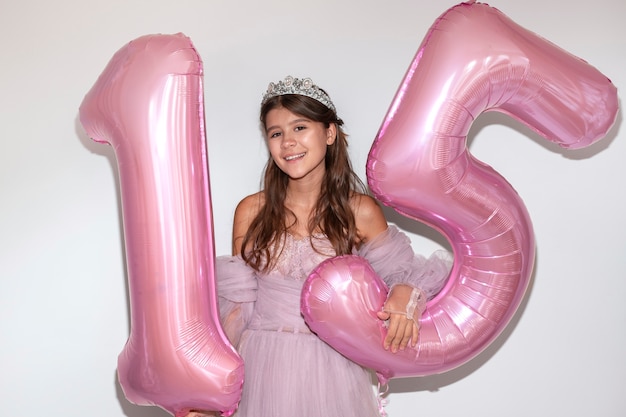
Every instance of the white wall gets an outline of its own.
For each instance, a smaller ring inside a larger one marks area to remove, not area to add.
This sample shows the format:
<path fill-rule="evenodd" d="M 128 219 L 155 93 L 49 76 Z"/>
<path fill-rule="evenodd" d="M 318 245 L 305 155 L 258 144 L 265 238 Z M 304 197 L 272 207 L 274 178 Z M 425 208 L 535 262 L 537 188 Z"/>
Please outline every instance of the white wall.
<path fill-rule="evenodd" d="M 402 0 L 293 1 L 159 0 L 58 1 L 26 0 L 0 3 L 0 201 L 0 415 L 164 417 L 166 413 L 157 408 L 135 406 L 126 401 L 115 379 L 116 360 L 129 332 L 125 266 L 116 162 L 110 147 L 90 142 L 77 122 L 78 106 L 114 52 L 129 41 L 144 34 L 182 32 L 191 37 L 205 64 L 206 118 L 217 254 L 229 253 L 231 220 L 236 201 L 257 189 L 265 152 L 256 121 L 259 101 L 268 82 L 289 74 L 312 77 L 331 93 L 351 135 L 352 157 L 362 175 L 368 150 L 403 75 L 428 28 L 454 2 Z M 444 375 L 392 381 L 389 411 L 391 416 L 621 416 L 626 415 L 626 279 L 626 196 L 624 190 L 626 142 L 620 120 L 607 139 L 586 150 L 564 152 L 540 140 L 506 118 L 488 116 L 477 120 L 471 140 L 471 152 L 501 172 L 521 194 L 534 222 L 539 253 L 532 284 L 523 305 L 506 331 L 486 352 L 463 367 Z M 626 3 L 622 0 L 575 2 L 563 0 L 501 1 L 489 2 L 517 22 L 596 66 L 619 87 L 626 85 Z M 427 252 L 440 245 L 441 239 L 422 226 L 408 225 L 417 251 Z"/>

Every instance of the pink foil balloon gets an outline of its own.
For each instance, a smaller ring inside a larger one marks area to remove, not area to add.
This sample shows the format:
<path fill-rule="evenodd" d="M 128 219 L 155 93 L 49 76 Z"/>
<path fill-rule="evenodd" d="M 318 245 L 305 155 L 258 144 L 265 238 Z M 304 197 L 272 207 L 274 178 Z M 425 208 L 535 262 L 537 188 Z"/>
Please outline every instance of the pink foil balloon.
<path fill-rule="evenodd" d="M 117 362 L 120 383 L 128 400 L 139 405 L 157 405 L 175 415 L 183 415 L 190 409 L 218 410 L 231 415 L 239 401 L 243 379 L 243 362 L 226 338 L 219 323 L 215 286 L 213 230 L 204 126 L 202 63 L 190 40 L 182 34 L 145 36 L 132 41 L 115 54 L 80 106 L 80 120 L 88 135 L 96 141 L 111 144 L 118 160 L 131 309 L 131 334 Z"/>
<path fill-rule="evenodd" d="M 613 124 L 618 110 L 616 89 L 607 78 L 590 65 L 513 22 L 496 9 L 480 3 L 462 3 L 446 11 L 429 30 L 404 78 L 370 151 L 367 167 L 368 182 L 377 198 L 406 216 L 429 225 L 445 235 L 453 248 L 455 260 L 447 285 L 428 305 L 422 319 L 419 342 L 416 348 L 393 354 L 382 348 L 382 325 L 375 315 L 385 301 L 386 287 L 360 258 L 338 258 L 321 265 L 309 278 L 303 294 L 303 313 L 311 328 L 343 354 L 376 371 L 383 382 L 392 377 L 421 376 L 445 372 L 466 363 L 486 348 L 503 330 L 518 308 L 529 282 L 534 262 L 535 244 L 531 221 L 522 200 L 506 180 L 491 168 L 473 157 L 467 149 L 466 138 L 472 123 L 481 113 L 492 110 L 505 113 L 525 124 L 547 139 L 569 148 L 584 147 L 605 136 Z"/>

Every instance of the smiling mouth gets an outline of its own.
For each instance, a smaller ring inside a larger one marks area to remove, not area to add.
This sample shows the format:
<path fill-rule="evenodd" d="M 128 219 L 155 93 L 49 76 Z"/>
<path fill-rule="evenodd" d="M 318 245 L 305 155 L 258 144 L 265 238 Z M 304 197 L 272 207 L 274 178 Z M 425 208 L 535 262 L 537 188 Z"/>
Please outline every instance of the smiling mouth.
<path fill-rule="evenodd" d="M 291 155 L 284 158 L 287 161 L 291 161 L 296 159 L 301 158 L 306 154 L 304 153 L 299 153 L 301 154 Z"/>

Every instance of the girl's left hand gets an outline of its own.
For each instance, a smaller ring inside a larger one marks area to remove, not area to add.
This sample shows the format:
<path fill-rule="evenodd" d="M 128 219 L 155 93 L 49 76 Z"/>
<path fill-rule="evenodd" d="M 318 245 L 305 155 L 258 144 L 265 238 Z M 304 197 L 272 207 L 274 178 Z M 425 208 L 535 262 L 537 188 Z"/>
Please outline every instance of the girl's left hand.
<path fill-rule="evenodd" d="M 419 332 L 418 324 L 412 319 L 408 319 L 406 314 L 401 312 L 406 311 L 406 307 L 411 298 L 413 287 L 408 285 L 396 284 L 392 289 L 383 307 L 383 311 L 377 313 L 378 318 L 384 321 L 389 320 L 387 335 L 384 340 L 383 345 L 386 350 L 391 349 L 391 353 L 395 353 L 399 350 L 404 350 L 409 344 L 413 347 L 417 344 Z"/>

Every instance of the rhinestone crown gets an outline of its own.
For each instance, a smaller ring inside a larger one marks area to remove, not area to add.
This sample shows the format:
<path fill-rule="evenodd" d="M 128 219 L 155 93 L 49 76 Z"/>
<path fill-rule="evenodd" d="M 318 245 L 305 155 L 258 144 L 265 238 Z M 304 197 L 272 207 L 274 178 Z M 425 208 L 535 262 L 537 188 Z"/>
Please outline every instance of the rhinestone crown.
<path fill-rule="evenodd" d="M 317 86 L 313 82 L 310 78 L 299 79 L 288 75 L 284 80 L 276 83 L 272 82 L 269 85 L 263 97 L 262 105 L 272 97 L 289 94 L 294 94 L 303 95 L 315 99 L 336 113 L 335 107 L 327 93 Z"/>

